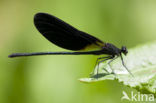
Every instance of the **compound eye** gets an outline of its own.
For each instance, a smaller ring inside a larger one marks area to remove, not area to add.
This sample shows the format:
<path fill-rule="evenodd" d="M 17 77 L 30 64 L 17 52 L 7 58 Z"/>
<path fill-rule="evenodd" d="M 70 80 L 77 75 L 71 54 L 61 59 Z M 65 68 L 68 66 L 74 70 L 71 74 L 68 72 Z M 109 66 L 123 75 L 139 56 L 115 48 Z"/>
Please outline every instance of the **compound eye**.
<path fill-rule="evenodd" d="M 122 46 L 121 52 L 125 55 L 128 53 L 127 48 L 124 46 Z"/>

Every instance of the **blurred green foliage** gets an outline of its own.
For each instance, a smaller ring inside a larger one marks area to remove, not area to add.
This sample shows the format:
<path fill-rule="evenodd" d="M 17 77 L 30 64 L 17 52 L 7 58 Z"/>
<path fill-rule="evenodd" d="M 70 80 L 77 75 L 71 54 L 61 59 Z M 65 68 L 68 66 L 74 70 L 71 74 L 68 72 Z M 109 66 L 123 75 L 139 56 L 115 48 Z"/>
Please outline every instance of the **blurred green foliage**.
<path fill-rule="evenodd" d="M 156 0 L 1 0 L 0 3 L 0 73 L 0 103 L 121 103 L 122 92 L 123 90 L 129 92 L 133 90 L 133 89 L 123 86 L 115 81 L 106 81 L 97 83 L 89 84 L 84 84 L 76 80 L 81 77 L 89 76 L 89 73 L 92 71 L 97 57 L 95 56 L 45 56 L 22 58 L 17 58 L 13 59 L 7 58 L 7 54 L 18 52 L 52 51 L 66 51 L 52 44 L 43 37 L 35 28 L 33 24 L 33 17 L 35 13 L 40 12 L 44 12 L 52 14 L 56 16 L 70 24 L 79 29 L 95 36 L 106 42 L 110 42 L 117 45 L 119 47 L 125 45 L 129 48 L 142 43 L 151 41 L 155 40 L 156 36 L 156 19 L 155 21 L 156 15 Z"/>

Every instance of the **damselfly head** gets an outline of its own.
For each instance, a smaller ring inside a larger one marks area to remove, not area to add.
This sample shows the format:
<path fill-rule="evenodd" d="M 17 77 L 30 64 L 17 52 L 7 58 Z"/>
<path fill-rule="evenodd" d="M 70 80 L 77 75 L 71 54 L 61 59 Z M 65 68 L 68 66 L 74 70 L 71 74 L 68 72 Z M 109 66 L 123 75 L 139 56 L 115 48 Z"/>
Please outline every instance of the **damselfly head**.
<path fill-rule="evenodd" d="M 121 54 L 122 53 L 125 55 L 127 55 L 128 51 L 126 47 L 127 46 L 122 46 L 121 50 Z"/>

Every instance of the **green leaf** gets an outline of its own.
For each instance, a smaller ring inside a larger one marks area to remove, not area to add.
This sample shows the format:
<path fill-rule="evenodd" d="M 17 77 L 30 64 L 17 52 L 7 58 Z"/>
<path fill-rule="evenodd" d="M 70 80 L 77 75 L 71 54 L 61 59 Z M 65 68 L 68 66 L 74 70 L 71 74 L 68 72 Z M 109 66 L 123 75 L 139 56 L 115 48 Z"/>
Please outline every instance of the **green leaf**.
<path fill-rule="evenodd" d="M 134 76 L 134 77 L 128 73 L 124 67 L 122 66 L 121 59 L 119 58 L 115 60 L 111 63 L 111 68 L 114 69 L 116 75 L 108 73 L 109 72 L 111 72 L 111 70 L 109 66 L 108 66 L 106 62 L 105 63 L 101 63 L 99 69 L 99 74 L 97 75 L 96 69 L 94 73 L 94 74 L 95 75 L 89 78 L 81 78 L 80 81 L 89 83 L 90 82 L 95 82 L 107 80 L 116 80 L 124 85 L 134 88 L 142 92 L 143 93 L 152 93 L 156 95 L 156 42 L 152 42 L 154 43 L 150 43 L 143 45 L 138 46 L 129 50 L 129 52 L 127 56 L 124 56 L 124 61 L 129 70 L 131 71 Z M 108 72 L 105 71 L 107 70 Z M 98 78 L 96 77 L 98 76 Z"/>

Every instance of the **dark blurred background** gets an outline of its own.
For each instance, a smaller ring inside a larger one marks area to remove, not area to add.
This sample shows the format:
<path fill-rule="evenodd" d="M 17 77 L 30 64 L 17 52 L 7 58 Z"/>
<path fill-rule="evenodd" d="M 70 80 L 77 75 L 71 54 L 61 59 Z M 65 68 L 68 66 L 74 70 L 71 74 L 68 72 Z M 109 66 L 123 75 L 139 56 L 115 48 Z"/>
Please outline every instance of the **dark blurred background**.
<path fill-rule="evenodd" d="M 97 37 L 106 42 L 112 43 L 119 47 L 125 45 L 129 48 L 133 47 L 137 45 L 156 40 L 156 0 L 0 0 L 0 103 L 121 103 L 122 92 L 123 90 L 130 93 L 133 89 L 124 86 L 116 81 L 105 81 L 94 83 L 89 84 L 85 83 L 81 83 L 78 79 L 84 77 L 88 77 L 91 71 L 93 70 L 97 56 L 49 56 L 27 57 L 11 59 L 7 57 L 9 53 L 24 52 L 49 51 L 67 51 L 54 45 L 44 38 L 36 29 L 33 24 L 33 18 L 34 14 L 41 12 L 45 12 L 54 15 L 70 24 L 79 29 Z"/>

